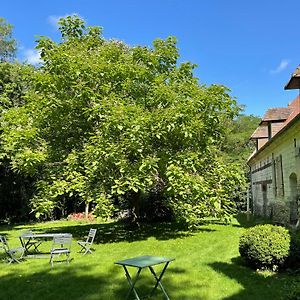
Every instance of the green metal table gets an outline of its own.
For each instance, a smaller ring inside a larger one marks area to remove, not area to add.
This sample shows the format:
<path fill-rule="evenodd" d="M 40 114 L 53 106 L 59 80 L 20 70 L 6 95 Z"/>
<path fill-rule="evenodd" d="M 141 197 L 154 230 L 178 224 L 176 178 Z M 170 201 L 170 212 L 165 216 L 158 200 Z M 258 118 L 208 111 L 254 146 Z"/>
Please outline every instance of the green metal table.
<path fill-rule="evenodd" d="M 142 299 L 138 294 L 136 288 L 135 290 L 135 285 L 138 279 L 141 272 L 143 268 L 148 268 L 155 279 L 155 284 L 148 297 L 152 297 L 158 286 L 159 286 L 164 295 L 167 300 L 170 300 L 161 282 L 164 274 L 168 266 L 171 261 L 175 260 L 175 258 L 171 258 L 152 256 L 139 256 L 141 257 L 136 257 L 115 262 L 115 264 L 120 265 L 124 268 L 125 274 L 130 286 L 130 288 L 127 294 L 126 298 L 127 300 L 133 291 L 136 300 Z M 156 274 L 153 266 L 160 264 L 164 264 L 164 267 L 159 275 Z M 133 267 L 138 269 L 134 277 L 132 278 L 128 270 L 128 267 Z"/>
<path fill-rule="evenodd" d="M 32 246 L 31 242 L 33 238 L 39 241 L 37 245 L 34 245 L 34 247 L 36 252 L 33 256 L 32 254 L 33 257 L 38 257 L 38 256 L 42 257 L 44 255 L 42 254 L 38 254 L 39 251 L 38 248 L 42 243 L 44 240 L 48 239 L 52 239 L 55 237 L 66 236 L 71 236 L 71 234 L 69 233 L 48 233 L 50 234 L 44 233 L 26 233 L 19 236 L 19 237 L 22 247 L 24 248 L 25 254 L 28 258 L 30 255 L 30 249 Z"/>

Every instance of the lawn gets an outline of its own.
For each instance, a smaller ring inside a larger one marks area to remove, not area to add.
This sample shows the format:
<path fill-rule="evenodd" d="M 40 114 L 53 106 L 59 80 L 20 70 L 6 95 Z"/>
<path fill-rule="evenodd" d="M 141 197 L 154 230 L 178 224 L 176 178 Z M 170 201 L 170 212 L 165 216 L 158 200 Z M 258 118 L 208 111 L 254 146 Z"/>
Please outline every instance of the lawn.
<path fill-rule="evenodd" d="M 105 223 L 89 224 L 72 221 L 61 221 L 11 226 L 0 226 L 0 234 L 7 234 L 11 246 L 20 246 L 18 235 L 27 228 L 39 232 L 69 232 L 73 234 L 72 259 L 70 265 L 62 264 L 57 264 L 51 269 L 48 258 L 30 258 L 20 264 L 13 264 L 9 265 L 4 262 L 0 262 L 0 300 L 15 300 L 48 299 L 63 300 L 67 299 L 80 300 L 118 300 L 125 299 L 128 288 L 128 284 L 121 267 L 114 265 L 114 261 L 141 255 L 151 255 L 171 257 L 176 257 L 175 261 L 171 262 L 163 280 L 163 284 L 172 300 L 196 299 L 211 300 L 225 299 L 230 300 L 257 299 L 272 300 L 283 299 L 298 278 L 283 274 L 258 273 L 244 266 L 239 256 L 238 249 L 238 243 L 239 237 L 244 227 L 248 226 L 244 219 L 239 222 L 236 218 L 231 225 L 217 224 L 205 224 L 196 232 L 190 233 L 173 224 L 160 224 L 144 225 L 138 230 L 129 229 L 120 223 Z M 80 248 L 75 241 L 82 238 L 88 231 L 91 226 L 97 228 L 97 234 L 92 255 L 81 256 L 78 252 Z M 142 277 L 136 288 L 143 294 L 147 293 L 151 287 L 151 277 L 148 271 L 142 273 Z M 158 290 L 153 299 L 164 299 Z M 42 246 L 48 249 L 51 245 L 50 240 Z"/>

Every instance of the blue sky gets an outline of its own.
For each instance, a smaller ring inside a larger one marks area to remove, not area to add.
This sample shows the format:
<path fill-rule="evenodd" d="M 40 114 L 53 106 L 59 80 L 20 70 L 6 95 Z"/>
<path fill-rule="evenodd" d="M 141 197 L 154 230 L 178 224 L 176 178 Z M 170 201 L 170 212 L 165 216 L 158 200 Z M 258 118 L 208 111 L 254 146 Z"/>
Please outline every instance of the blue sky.
<path fill-rule="evenodd" d="M 165 38 L 171 35 L 177 37 L 180 54 L 180 61 L 190 61 L 198 65 L 195 74 L 201 83 L 210 84 L 224 84 L 232 90 L 231 94 L 237 98 L 238 103 L 246 105 L 245 113 L 261 116 L 269 107 L 284 107 L 299 94 L 297 90 L 285 91 L 283 87 L 289 79 L 291 74 L 300 63 L 300 33 L 299 28 L 300 0 L 254 0 L 250 1 L 234 0 L 114 0 L 107 1 L 95 0 L 53 0 L 49 1 L 33 0 L 22 1 L 11 0 L 1 2 L 0 16 L 5 18 L 8 22 L 14 25 L 14 35 L 19 43 L 18 59 L 22 60 L 26 59 L 31 62 L 36 61 L 36 55 L 34 51 L 36 36 L 44 35 L 58 41 L 60 36 L 54 24 L 59 17 L 76 13 L 85 19 L 88 25 L 98 25 L 104 27 L 104 37 L 109 38 L 116 38 L 130 45 L 146 45 L 150 46 L 155 38 Z"/>

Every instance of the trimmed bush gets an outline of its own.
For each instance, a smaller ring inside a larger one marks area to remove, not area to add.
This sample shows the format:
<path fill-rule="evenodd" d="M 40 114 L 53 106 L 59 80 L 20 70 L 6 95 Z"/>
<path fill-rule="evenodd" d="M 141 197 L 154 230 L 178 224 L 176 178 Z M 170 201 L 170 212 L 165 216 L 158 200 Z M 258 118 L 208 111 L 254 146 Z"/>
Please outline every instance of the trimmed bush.
<path fill-rule="evenodd" d="M 241 255 L 246 261 L 250 266 L 256 269 L 268 269 L 275 270 L 283 264 L 289 255 L 290 243 L 291 238 L 290 237 L 288 230 L 281 226 L 269 225 L 258 225 L 254 227 L 247 229 L 242 235 L 240 239 L 239 246 L 239 251 Z"/>

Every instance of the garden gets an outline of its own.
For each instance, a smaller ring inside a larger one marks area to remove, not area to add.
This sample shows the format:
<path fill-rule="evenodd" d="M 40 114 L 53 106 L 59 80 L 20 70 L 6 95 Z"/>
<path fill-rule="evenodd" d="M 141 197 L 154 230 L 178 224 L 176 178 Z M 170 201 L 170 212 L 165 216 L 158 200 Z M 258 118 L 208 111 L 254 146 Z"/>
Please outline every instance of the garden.
<path fill-rule="evenodd" d="M 20 236 L 27 230 L 43 235 L 72 234 L 71 263 L 49 264 L 50 255 L 27 257 L 19 263 L 6 264 L 6 254 L 1 247 L 0 299 L 68 299 L 81 300 L 104 299 L 125 299 L 129 287 L 122 268 L 114 262 L 134 257 L 147 255 L 174 258 L 161 281 L 172 300 L 197 299 L 237 299 L 299 299 L 298 285 L 300 278 L 297 269 L 299 238 L 286 229 L 279 227 L 252 227 L 265 222 L 247 219 L 245 215 L 235 213 L 245 210 L 248 182 L 245 162 L 253 147 L 248 138 L 255 128 L 258 117 L 242 115 L 242 109 L 227 87 L 213 84 L 209 86 L 199 82 L 193 73 L 196 66 L 189 62 L 179 63 L 179 51 L 175 37 L 153 40 L 153 47 L 131 46 L 121 41 L 104 38 L 101 26 L 87 26 L 79 16 L 73 15 L 59 19 L 58 25 L 61 35 L 59 42 L 43 36 L 38 38 L 36 49 L 40 52 L 41 63 L 38 67 L 13 61 L 16 44 L 11 34 L 11 26 L 0 18 L 0 26 L 6 39 L 0 46 L 0 180 L 0 235 L 5 236 L 11 248 L 20 246 Z M 97 230 L 92 253 L 83 255 L 77 241 L 82 240 L 92 227 Z M 135 287 L 143 294 L 147 294 L 154 278 L 143 272 Z M 52 241 L 40 244 L 39 250 L 49 253 Z M 157 289 L 154 299 L 164 299 Z M 159 265 L 155 265 L 158 275 L 163 268 Z"/>
<path fill-rule="evenodd" d="M 162 282 L 171 299 L 212 299 L 240 299 L 286 299 L 293 289 L 297 288 L 300 278 L 297 273 L 262 271 L 256 271 L 247 266 L 239 254 L 239 240 L 241 235 L 247 227 L 254 225 L 254 221 L 247 221 L 245 215 L 240 215 L 227 225 L 211 221 L 204 224 L 197 230 L 193 232 L 185 230 L 175 223 L 162 223 L 144 224 L 138 229 L 121 222 L 99 223 L 88 223 L 80 221 L 58 221 L 10 226 L 6 225 L 0 226 L 0 234 L 5 234 L 12 246 L 21 246 L 18 237 L 22 231 L 30 229 L 36 232 L 68 232 L 73 234 L 73 240 L 70 264 L 56 263 L 52 269 L 49 263 L 49 257 L 43 258 L 29 258 L 18 264 L 1 264 L 0 275 L 1 279 L 0 283 L 1 299 L 70 299 L 86 300 L 99 299 L 125 299 L 126 294 L 129 287 L 121 267 L 113 263 L 118 260 L 141 255 L 152 255 L 174 257 L 175 261 L 171 262 Z M 85 255 L 78 253 L 80 249 L 76 242 L 86 234 L 90 227 L 97 228 L 97 234 L 93 246 L 93 253 Z M 142 294 L 146 294 L 153 283 L 153 278 L 146 272 L 142 272 L 142 276 L 137 285 L 137 290 Z M 164 299 L 158 289 L 153 299 Z M 51 247 L 50 242 L 42 246 Z"/>

